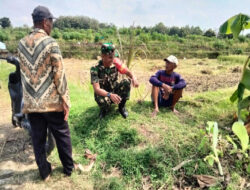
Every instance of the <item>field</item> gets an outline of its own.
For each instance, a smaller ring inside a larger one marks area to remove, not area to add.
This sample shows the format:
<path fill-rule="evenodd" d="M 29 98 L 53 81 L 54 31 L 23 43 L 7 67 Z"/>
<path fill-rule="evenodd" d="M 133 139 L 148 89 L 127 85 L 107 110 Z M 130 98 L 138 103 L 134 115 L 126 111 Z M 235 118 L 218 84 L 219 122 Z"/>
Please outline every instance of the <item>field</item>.
<path fill-rule="evenodd" d="M 117 107 L 113 106 L 109 115 L 102 120 L 98 119 L 99 110 L 93 96 L 93 90 L 90 84 L 89 70 L 92 65 L 96 64 L 97 60 L 64 59 L 70 90 L 72 106 L 69 119 L 73 148 L 73 156 L 76 163 L 81 163 L 86 170 L 91 161 L 84 157 L 86 149 L 97 155 L 96 159 L 91 170 L 82 173 L 75 171 L 71 177 L 65 177 L 62 173 L 62 167 L 55 149 L 49 159 L 55 169 L 49 182 L 41 182 L 36 166 L 29 137 L 23 129 L 12 128 L 10 120 L 10 102 L 7 89 L 8 75 L 14 68 L 5 62 L 0 61 L 0 96 L 1 100 L 0 107 L 2 115 L 0 121 L 0 133 L 1 137 L 0 144 L 0 188 L 7 189 L 139 189 L 200 189 L 200 185 L 197 180 L 201 175 L 215 176 L 216 180 L 209 189 L 245 189 L 250 188 L 249 174 L 246 170 L 246 166 L 250 159 L 243 161 L 237 154 L 229 154 L 230 143 L 224 140 L 226 135 L 232 135 L 231 127 L 234 120 L 234 115 L 237 110 L 236 104 L 232 104 L 229 99 L 240 79 L 242 66 L 246 56 L 232 55 L 229 56 L 220 56 L 216 59 L 181 59 L 180 64 L 176 70 L 186 80 L 187 84 L 183 97 L 176 107 L 180 114 L 173 114 L 170 110 L 161 108 L 157 117 L 151 118 L 153 107 L 150 99 L 151 87 L 148 81 L 150 76 L 159 69 L 164 68 L 164 62 L 160 60 L 135 60 L 133 70 L 140 83 L 140 88 L 132 89 L 131 98 L 127 105 L 129 116 L 125 121 L 117 111 Z M 219 175 L 217 165 L 211 166 L 203 160 L 210 152 L 209 141 L 202 145 L 202 140 L 206 133 L 207 121 L 217 121 L 219 128 L 219 148 L 222 152 L 220 159 L 224 173 L 223 178 Z"/>

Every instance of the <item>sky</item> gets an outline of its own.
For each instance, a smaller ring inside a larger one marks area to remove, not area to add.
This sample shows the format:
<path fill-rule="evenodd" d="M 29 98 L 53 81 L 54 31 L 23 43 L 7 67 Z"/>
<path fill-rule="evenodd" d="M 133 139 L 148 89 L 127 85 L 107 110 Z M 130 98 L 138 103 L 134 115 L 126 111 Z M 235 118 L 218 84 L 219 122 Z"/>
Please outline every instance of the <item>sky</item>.
<path fill-rule="evenodd" d="M 86 16 L 97 19 L 99 22 L 112 23 L 119 27 L 135 25 L 146 26 L 153 26 L 160 22 L 169 27 L 174 26 L 182 27 L 187 25 L 192 26 L 198 26 L 203 30 L 212 29 L 217 31 L 220 25 L 224 23 L 229 18 L 239 13 L 242 13 L 250 15 L 250 0 L 0 0 L 0 18 L 5 17 L 10 18 L 11 22 L 14 27 L 26 25 L 32 26 L 32 21 L 31 14 L 34 8 L 39 5 L 47 6 L 55 17 L 64 16 Z"/>

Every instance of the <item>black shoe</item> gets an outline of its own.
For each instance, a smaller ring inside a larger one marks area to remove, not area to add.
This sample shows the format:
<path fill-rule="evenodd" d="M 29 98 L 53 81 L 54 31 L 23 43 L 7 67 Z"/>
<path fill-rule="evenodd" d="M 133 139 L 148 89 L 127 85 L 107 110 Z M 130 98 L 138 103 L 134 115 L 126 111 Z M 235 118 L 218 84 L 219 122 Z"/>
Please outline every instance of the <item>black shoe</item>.
<path fill-rule="evenodd" d="M 107 113 L 107 111 L 103 109 L 101 109 L 99 115 L 99 119 L 101 119 L 105 117 Z"/>
<path fill-rule="evenodd" d="M 119 111 L 120 113 L 123 117 L 124 118 L 126 119 L 128 117 L 128 113 L 125 107 L 126 106 L 122 107 L 119 107 Z"/>

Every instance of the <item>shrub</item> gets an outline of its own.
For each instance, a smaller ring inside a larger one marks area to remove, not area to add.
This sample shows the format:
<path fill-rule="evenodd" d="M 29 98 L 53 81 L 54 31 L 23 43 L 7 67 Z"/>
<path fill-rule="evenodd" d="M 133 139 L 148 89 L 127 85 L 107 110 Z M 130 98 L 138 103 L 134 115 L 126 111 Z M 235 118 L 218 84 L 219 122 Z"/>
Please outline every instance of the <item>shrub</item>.
<path fill-rule="evenodd" d="M 213 43 L 213 47 L 218 50 L 226 49 L 225 48 L 225 43 L 222 41 L 217 40 Z"/>
<path fill-rule="evenodd" d="M 150 40 L 150 35 L 149 34 L 141 33 L 139 37 L 139 39 L 145 43 L 148 43 Z"/>
<path fill-rule="evenodd" d="M 18 40 L 22 39 L 26 34 L 26 32 L 24 32 L 18 31 L 15 36 L 15 39 Z"/>
<path fill-rule="evenodd" d="M 6 32 L 2 31 L 0 31 L 0 41 L 5 41 L 9 40 L 9 36 Z"/>
<path fill-rule="evenodd" d="M 238 55 L 243 54 L 243 50 L 241 48 L 237 48 L 233 50 L 233 54 L 237 54 Z"/>
<path fill-rule="evenodd" d="M 211 29 L 207 30 L 204 34 L 204 36 L 211 37 L 217 36 L 216 35 L 216 33 Z"/>
<path fill-rule="evenodd" d="M 245 42 L 246 41 L 246 37 L 244 36 L 239 36 L 238 39 L 240 42 Z"/>
<path fill-rule="evenodd" d="M 61 36 L 61 34 L 59 30 L 58 29 L 54 29 L 52 32 L 51 36 L 56 39 L 59 39 Z"/>

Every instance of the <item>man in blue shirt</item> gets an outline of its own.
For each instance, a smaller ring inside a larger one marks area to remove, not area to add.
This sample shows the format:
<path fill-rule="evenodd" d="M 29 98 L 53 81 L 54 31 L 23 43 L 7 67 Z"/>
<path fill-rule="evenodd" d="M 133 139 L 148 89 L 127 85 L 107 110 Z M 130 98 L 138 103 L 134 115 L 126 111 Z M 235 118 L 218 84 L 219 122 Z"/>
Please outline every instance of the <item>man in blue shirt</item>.
<path fill-rule="evenodd" d="M 178 64 L 178 60 L 175 56 L 171 55 L 170 56 L 164 59 L 166 65 L 165 66 L 165 70 L 161 70 L 157 71 L 155 75 L 151 76 L 150 80 L 149 80 L 152 85 L 152 95 L 151 93 L 152 100 L 154 104 L 154 110 L 152 114 L 153 117 L 156 116 L 159 111 L 159 106 L 168 107 L 175 113 L 179 113 L 178 112 L 175 108 L 175 106 L 178 101 L 182 96 L 182 92 L 184 87 L 186 87 L 186 83 L 185 81 L 178 73 L 174 72 L 174 70 L 177 66 Z"/>

